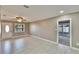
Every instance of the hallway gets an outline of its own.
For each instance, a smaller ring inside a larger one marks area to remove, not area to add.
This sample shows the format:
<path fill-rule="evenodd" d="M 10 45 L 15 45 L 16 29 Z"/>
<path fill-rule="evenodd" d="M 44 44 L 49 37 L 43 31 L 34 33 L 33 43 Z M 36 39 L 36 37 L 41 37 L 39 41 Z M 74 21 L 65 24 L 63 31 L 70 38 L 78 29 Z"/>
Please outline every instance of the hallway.
<path fill-rule="evenodd" d="M 53 54 L 73 54 L 77 53 L 75 54 L 79 53 L 79 51 L 75 50 L 65 46 L 59 45 L 55 45 L 57 44 L 52 43 L 42 40 L 39 38 L 37 38 L 32 36 L 30 37 L 24 37 L 12 39 L 6 40 L 2 40 L 4 41 L 0 42 L 0 47 L 1 45 L 0 49 L 0 53 L 5 54 L 3 53 L 12 54 L 17 54 L 15 53 L 19 54 L 17 53 L 22 54 L 48 54 L 46 53 Z"/>

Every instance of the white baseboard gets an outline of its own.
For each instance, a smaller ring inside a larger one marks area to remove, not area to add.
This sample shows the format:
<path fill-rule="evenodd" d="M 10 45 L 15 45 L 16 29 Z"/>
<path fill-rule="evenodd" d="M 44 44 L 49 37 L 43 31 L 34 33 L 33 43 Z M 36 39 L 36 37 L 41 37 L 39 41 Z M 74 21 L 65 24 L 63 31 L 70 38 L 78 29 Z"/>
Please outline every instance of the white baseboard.
<path fill-rule="evenodd" d="M 77 50 L 79 51 L 79 49 L 74 47 L 71 47 L 72 49 Z"/>
<path fill-rule="evenodd" d="M 31 35 L 32 37 L 41 39 L 41 40 L 52 43 L 57 44 L 56 42 L 46 39 L 42 38 L 38 36 Z"/>
<path fill-rule="evenodd" d="M 30 35 L 31 37 L 38 38 L 44 41 L 55 44 L 59 44 L 58 43 L 47 39 L 39 37 L 40 36 Z M 72 49 L 77 50 L 79 51 L 79 49 L 74 47 L 71 47 L 61 44 L 58 45 L 64 45 L 62 46 L 68 47 Z"/>
<path fill-rule="evenodd" d="M 29 37 L 31 35 L 17 35 L 19 36 L 14 36 L 7 38 L 2 38 L 1 41 L 6 40 L 15 39 L 16 38 L 25 37 Z"/>

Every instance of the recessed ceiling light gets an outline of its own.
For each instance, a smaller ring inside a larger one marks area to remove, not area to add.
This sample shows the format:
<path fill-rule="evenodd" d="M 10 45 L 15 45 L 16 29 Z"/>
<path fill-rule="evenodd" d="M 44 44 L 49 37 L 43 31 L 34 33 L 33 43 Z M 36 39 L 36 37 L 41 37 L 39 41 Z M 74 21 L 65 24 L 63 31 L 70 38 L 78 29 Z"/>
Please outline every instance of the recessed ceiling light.
<path fill-rule="evenodd" d="M 61 10 L 60 12 L 61 14 L 64 13 L 64 10 Z"/>

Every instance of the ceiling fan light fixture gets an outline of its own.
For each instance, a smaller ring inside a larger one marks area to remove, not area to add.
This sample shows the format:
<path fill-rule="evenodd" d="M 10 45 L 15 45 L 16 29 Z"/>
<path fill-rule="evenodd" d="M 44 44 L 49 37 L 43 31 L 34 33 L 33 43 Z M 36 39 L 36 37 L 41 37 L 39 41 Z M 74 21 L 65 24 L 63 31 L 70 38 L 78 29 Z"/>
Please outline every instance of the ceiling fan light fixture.
<path fill-rule="evenodd" d="M 17 16 L 16 19 L 23 19 L 23 17 L 21 17 Z"/>
<path fill-rule="evenodd" d="M 22 19 L 19 19 L 16 21 L 21 22 L 22 22 Z"/>
<path fill-rule="evenodd" d="M 16 18 L 18 22 L 22 22 L 23 21 L 23 17 L 16 17 Z"/>

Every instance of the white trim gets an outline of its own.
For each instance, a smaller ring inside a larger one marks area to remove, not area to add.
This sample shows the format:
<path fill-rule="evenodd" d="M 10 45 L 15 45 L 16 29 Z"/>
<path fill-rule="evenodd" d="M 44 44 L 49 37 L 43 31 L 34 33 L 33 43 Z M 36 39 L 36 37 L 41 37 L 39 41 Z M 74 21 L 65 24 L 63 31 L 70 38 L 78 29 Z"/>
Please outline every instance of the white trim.
<path fill-rule="evenodd" d="M 59 35 L 58 34 L 59 31 L 58 30 L 58 23 L 59 21 L 57 19 L 57 44 L 59 39 L 58 38 Z"/>
<path fill-rule="evenodd" d="M 31 36 L 27 34 L 25 35 L 13 36 L 9 38 L 2 38 L 2 40 L 0 41 L 6 40 L 13 39 L 21 37 L 27 37 Z"/>
<path fill-rule="evenodd" d="M 56 42 L 46 39 L 42 38 L 38 36 L 30 35 L 31 37 L 38 38 L 44 41 L 52 43 L 57 44 Z"/>
<path fill-rule="evenodd" d="M 78 50 L 79 52 L 79 49 L 74 47 L 69 47 L 75 50 Z"/>
<path fill-rule="evenodd" d="M 70 47 L 72 47 L 72 19 L 70 17 Z"/>
<path fill-rule="evenodd" d="M 79 49 L 74 47 L 70 47 L 62 44 L 58 44 L 58 43 L 47 39 L 39 37 L 40 36 L 30 35 L 32 37 L 37 38 L 44 41 L 51 43 L 58 45 L 62 45 L 66 47 L 68 47 L 75 50 L 79 51 Z"/>
<path fill-rule="evenodd" d="M 71 18 L 66 18 L 68 19 L 61 19 L 57 20 L 57 43 L 59 44 L 59 39 L 58 38 L 59 34 L 58 33 L 59 33 L 58 26 L 58 22 L 61 21 L 69 20 L 70 22 L 70 47 L 72 47 L 72 23 Z"/>

